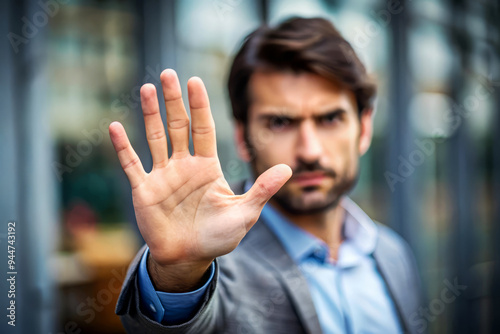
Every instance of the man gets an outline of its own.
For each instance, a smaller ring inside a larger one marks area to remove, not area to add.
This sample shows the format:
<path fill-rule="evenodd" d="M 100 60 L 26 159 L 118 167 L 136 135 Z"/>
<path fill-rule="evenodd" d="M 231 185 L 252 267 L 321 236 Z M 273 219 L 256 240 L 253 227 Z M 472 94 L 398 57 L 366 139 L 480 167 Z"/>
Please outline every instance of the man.
<path fill-rule="evenodd" d="M 417 331 L 409 318 L 419 305 L 419 285 L 414 261 L 406 243 L 392 231 L 374 222 L 346 196 L 358 177 L 359 158 L 370 146 L 372 131 L 372 102 L 376 88 L 369 80 L 364 67 L 350 46 L 329 22 L 323 19 L 306 19 L 295 18 L 284 22 L 276 28 L 261 27 L 247 38 L 232 65 L 228 85 L 236 126 L 236 142 L 240 156 L 251 165 L 254 177 L 233 187 L 234 193 L 224 179 L 216 151 L 215 129 L 205 88 L 199 77 L 188 80 L 188 89 L 194 156 L 188 151 L 190 122 L 182 102 L 180 85 L 174 70 L 164 70 L 161 78 L 167 113 L 167 132 L 171 139 L 172 153 L 169 159 L 165 130 L 162 123 L 154 85 L 146 84 L 141 88 L 141 97 L 147 137 L 153 160 L 153 169 L 149 174 L 145 172 L 121 125 L 116 122 L 110 125 L 110 135 L 122 166 L 130 182 L 138 225 L 147 245 L 141 250 L 129 269 L 116 309 L 129 333 L 395 333 Z"/>

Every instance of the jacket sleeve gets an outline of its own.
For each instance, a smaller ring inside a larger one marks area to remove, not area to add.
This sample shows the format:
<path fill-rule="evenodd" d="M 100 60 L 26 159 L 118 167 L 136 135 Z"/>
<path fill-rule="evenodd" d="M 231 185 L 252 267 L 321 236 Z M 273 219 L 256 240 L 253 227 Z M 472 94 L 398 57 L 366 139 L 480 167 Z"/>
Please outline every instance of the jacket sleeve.
<path fill-rule="evenodd" d="M 219 269 L 217 259 L 215 262 L 215 272 L 212 280 L 209 284 L 207 291 L 202 300 L 199 308 L 191 319 L 181 324 L 168 326 L 153 320 L 144 313 L 141 307 L 138 282 L 138 272 L 141 259 L 146 249 L 145 245 L 138 253 L 130 265 L 118 299 L 115 312 L 119 315 L 127 333 L 180 333 L 214 333 L 216 325 L 216 313 L 218 302 L 217 294 L 215 293 L 218 280 Z"/>

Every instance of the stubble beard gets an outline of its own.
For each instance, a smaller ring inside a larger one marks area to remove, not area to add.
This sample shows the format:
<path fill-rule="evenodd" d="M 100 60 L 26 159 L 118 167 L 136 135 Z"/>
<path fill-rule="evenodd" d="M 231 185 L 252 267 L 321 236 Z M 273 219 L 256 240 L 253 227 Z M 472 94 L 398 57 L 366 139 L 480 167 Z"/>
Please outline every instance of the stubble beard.
<path fill-rule="evenodd" d="M 312 201 L 306 201 L 305 197 L 309 195 L 308 193 L 321 191 L 313 187 L 309 187 L 301 189 L 299 194 L 295 194 L 290 192 L 286 184 L 273 197 L 274 202 L 280 206 L 285 211 L 295 215 L 309 215 L 320 214 L 335 208 L 339 203 L 343 196 L 347 194 L 356 185 L 359 175 L 358 170 L 356 170 L 351 173 L 346 173 L 342 176 L 334 179 L 334 184 L 323 197 Z"/>
<path fill-rule="evenodd" d="M 336 207 L 339 203 L 343 196 L 352 190 L 356 184 L 359 178 L 359 170 L 358 165 L 355 161 L 353 164 L 348 164 L 343 170 L 341 174 L 328 169 L 322 168 L 317 164 L 306 168 L 302 167 L 297 168 L 292 172 L 295 174 L 307 170 L 312 172 L 317 171 L 324 171 L 328 176 L 333 178 L 334 182 L 333 186 L 325 192 L 326 194 L 315 200 L 307 201 L 306 197 L 311 195 L 311 193 L 322 191 L 316 187 L 305 187 L 300 189 L 299 193 L 293 193 L 288 186 L 289 181 L 272 197 L 271 201 L 277 204 L 285 211 L 291 214 L 298 215 L 311 215 L 323 213 Z M 257 159 L 254 159 L 251 164 L 254 175 L 258 176 L 270 167 L 257 168 Z"/>

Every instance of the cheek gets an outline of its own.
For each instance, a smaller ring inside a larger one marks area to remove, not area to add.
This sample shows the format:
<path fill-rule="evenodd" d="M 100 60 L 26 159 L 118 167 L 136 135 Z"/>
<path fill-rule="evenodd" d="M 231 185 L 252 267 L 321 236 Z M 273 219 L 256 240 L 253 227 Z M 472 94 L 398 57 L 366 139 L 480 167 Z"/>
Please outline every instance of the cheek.
<path fill-rule="evenodd" d="M 331 131 L 325 133 L 323 141 L 325 152 L 326 153 L 324 159 L 329 159 L 323 163 L 330 165 L 335 169 L 342 169 L 351 164 L 353 160 L 357 159 L 358 155 L 358 139 L 353 131 L 345 131 L 331 132 Z"/>
<path fill-rule="evenodd" d="M 344 153 L 345 158 L 344 163 L 344 165 L 345 173 L 350 175 L 356 172 L 358 164 L 359 158 L 359 138 L 357 137 L 352 137 L 345 145 L 346 149 Z"/>

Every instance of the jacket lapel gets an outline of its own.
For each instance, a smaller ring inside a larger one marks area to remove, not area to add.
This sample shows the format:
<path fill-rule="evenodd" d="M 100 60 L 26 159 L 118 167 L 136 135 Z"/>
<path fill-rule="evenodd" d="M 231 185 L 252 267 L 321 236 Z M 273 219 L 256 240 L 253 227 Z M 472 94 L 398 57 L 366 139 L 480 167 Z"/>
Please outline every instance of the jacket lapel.
<path fill-rule="evenodd" d="M 260 218 L 251 230 L 244 239 L 245 246 L 252 248 L 252 253 L 259 257 L 262 261 L 274 271 L 281 281 L 286 292 L 290 298 L 297 312 L 297 314 L 304 328 L 307 333 L 320 333 L 322 332 L 318 318 L 306 280 L 298 267 L 285 250 L 277 238 Z"/>
<path fill-rule="evenodd" d="M 309 290 L 307 281 L 296 264 L 283 247 L 281 243 L 264 222 L 263 219 L 259 219 L 246 236 L 242 242 L 252 249 L 252 253 L 259 257 L 262 261 L 265 264 L 276 273 L 291 301 L 304 328 L 305 332 L 317 334 L 322 332 L 318 317 Z M 230 186 L 236 194 L 244 194 L 244 181 Z"/>
<path fill-rule="evenodd" d="M 408 292 L 404 284 L 410 277 L 400 268 L 404 267 L 400 265 L 401 260 L 398 250 L 392 248 L 389 240 L 383 240 L 385 235 L 379 232 L 379 239 L 373 255 L 380 273 L 386 283 L 393 300 L 399 316 L 404 332 L 408 334 L 410 326 L 409 327 L 408 318 L 406 310 L 406 306 L 408 303 Z"/>

